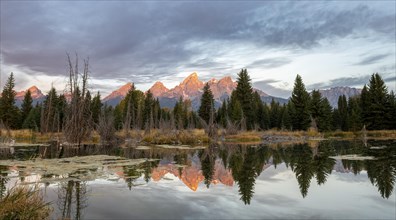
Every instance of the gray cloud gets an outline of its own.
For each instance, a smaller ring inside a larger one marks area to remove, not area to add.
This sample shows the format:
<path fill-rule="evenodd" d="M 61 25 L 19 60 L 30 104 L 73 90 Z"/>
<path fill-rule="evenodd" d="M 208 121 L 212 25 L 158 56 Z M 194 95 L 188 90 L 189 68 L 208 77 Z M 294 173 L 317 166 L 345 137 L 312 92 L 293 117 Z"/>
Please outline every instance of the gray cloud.
<path fill-rule="evenodd" d="M 368 83 L 369 79 L 370 79 L 370 75 L 363 75 L 365 76 L 353 77 L 344 77 L 338 78 L 331 80 L 328 82 L 322 82 L 309 85 L 307 85 L 307 89 L 309 90 L 316 89 L 323 89 L 335 87 L 340 86 L 348 86 L 359 85 L 363 86 L 364 84 Z"/>
<path fill-rule="evenodd" d="M 254 87 L 266 92 L 266 93 L 270 95 L 277 96 L 284 98 L 286 98 L 290 97 L 291 93 L 289 90 L 276 87 L 270 84 L 276 83 L 280 83 L 280 81 L 271 79 L 269 79 L 267 80 L 257 81 L 253 83 L 253 85 Z"/>
<path fill-rule="evenodd" d="M 314 2 L 305 3 L 297 2 L 230 2 L 226 4 L 219 2 L 98 2 L 93 5 L 89 2 L 54 2 L 50 1 L 20 2 L 1 2 L 1 52 L 4 65 L 14 65 L 32 70 L 32 74 L 39 72 L 53 76 L 61 76 L 67 74 L 65 52 L 78 52 L 81 58 L 90 56 L 92 69 L 92 76 L 98 79 L 116 79 L 122 81 L 132 81 L 136 83 L 146 83 L 173 75 L 180 69 L 199 69 L 230 74 L 236 69 L 231 65 L 239 56 L 222 62 L 215 60 L 233 50 L 234 45 L 252 44 L 265 52 L 268 48 L 281 50 L 293 48 L 299 50 L 315 47 L 324 41 L 347 37 L 360 38 L 365 37 L 370 32 L 375 32 L 378 41 L 394 41 L 395 22 L 395 13 L 380 13 L 375 9 L 360 3 L 344 3 L 332 2 L 328 3 Z M 273 68 L 288 64 L 292 61 L 280 58 L 260 59 L 251 56 L 251 65 L 266 68 Z M 210 46 L 203 44 L 201 48 L 189 47 L 193 42 L 219 42 Z"/>
<path fill-rule="evenodd" d="M 259 67 L 267 69 L 275 68 L 283 66 L 288 64 L 292 62 L 290 59 L 286 58 L 267 58 L 269 59 L 265 59 L 257 60 L 253 62 L 248 66 L 251 67 Z"/>
<path fill-rule="evenodd" d="M 381 60 L 389 56 L 391 54 L 377 54 L 379 55 L 375 55 L 369 56 L 363 59 L 359 62 L 354 65 L 368 65 L 376 63 Z"/>
<path fill-rule="evenodd" d="M 368 84 L 371 75 L 361 75 L 363 76 L 351 77 L 344 77 L 338 78 L 331 80 L 328 82 L 323 82 L 307 85 L 307 89 L 309 90 L 316 89 L 323 89 L 340 86 L 356 86 L 363 87 L 364 84 Z M 379 73 L 384 81 L 385 82 L 391 82 L 395 80 L 396 80 L 396 77 L 392 76 L 391 74 L 385 73 Z"/>

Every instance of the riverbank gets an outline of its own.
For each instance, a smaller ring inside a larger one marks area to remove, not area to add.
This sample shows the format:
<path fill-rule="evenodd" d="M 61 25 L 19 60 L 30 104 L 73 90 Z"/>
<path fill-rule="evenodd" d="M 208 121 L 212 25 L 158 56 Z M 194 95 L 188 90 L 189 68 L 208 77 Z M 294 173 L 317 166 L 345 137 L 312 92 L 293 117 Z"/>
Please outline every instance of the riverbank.
<path fill-rule="evenodd" d="M 311 131 L 280 131 L 276 130 L 258 131 L 241 131 L 236 134 L 228 135 L 225 130 L 219 128 L 218 133 L 217 141 L 232 142 L 255 142 L 260 143 L 299 142 L 329 139 L 343 139 L 347 140 L 360 138 L 375 139 L 396 139 L 396 130 L 385 130 L 348 132 L 342 131 L 323 132 Z M 205 133 L 204 129 L 178 130 L 166 130 L 154 129 L 150 131 L 138 130 L 132 130 L 128 133 L 121 131 L 116 132 L 116 139 L 120 141 L 128 141 L 141 144 L 173 144 L 171 145 L 186 144 L 193 145 L 208 144 L 211 140 Z M 8 132 L 2 131 L 3 137 L 0 137 L 0 143 L 6 144 L 14 142 L 19 143 L 41 143 L 51 141 L 63 141 L 63 135 L 60 133 L 51 133 L 43 134 L 26 129 L 24 130 L 12 130 Z M 95 144 L 100 143 L 100 137 L 97 132 L 92 132 L 91 136 L 83 143 L 90 144 Z"/>

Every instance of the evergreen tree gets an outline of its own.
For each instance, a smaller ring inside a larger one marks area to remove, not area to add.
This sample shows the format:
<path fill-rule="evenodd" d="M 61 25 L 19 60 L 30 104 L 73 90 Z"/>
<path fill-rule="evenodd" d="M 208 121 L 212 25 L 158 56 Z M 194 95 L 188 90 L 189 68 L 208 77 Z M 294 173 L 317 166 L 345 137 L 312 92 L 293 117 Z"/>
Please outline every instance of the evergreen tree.
<path fill-rule="evenodd" d="M 228 110 L 228 114 L 232 122 L 237 123 L 241 122 L 243 115 L 243 110 L 241 104 L 237 98 L 236 95 L 236 91 L 234 90 L 231 95 L 231 97 Z"/>
<path fill-rule="evenodd" d="M 331 129 L 332 113 L 332 108 L 330 104 L 326 98 L 323 98 L 318 90 L 313 90 L 311 94 L 310 110 L 312 119 L 315 120 L 317 127 L 320 131 L 327 131 Z"/>
<path fill-rule="evenodd" d="M 263 107 L 263 114 L 262 118 L 260 122 L 262 127 L 262 129 L 269 129 L 270 123 L 270 113 L 269 113 L 270 111 L 268 105 L 264 103 L 262 107 Z"/>
<path fill-rule="evenodd" d="M 372 130 L 376 129 L 377 130 L 385 129 L 387 128 L 386 116 L 388 112 L 386 108 L 387 102 L 388 101 L 387 96 L 387 88 L 385 84 L 380 75 L 377 73 L 372 75 L 369 81 L 368 92 L 368 98 L 370 101 L 367 107 L 366 106 L 368 115 L 366 117 L 367 124 L 367 128 Z"/>
<path fill-rule="evenodd" d="M 185 118 L 183 106 L 183 99 L 184 98 L 180 97 L 178 102 L 175 105 L 173 109 L 173 115 L 175 122 L 176 129 L 182 130 L 183 128 L 184 130 L 184 120 Z"/>
<path fill-rule="evenodd" d="M 391 91 L 389 95 L 390 110 L 391 114 L 390 115 L 391 119 L 389 120 L 390 124 L 390 129 L 395 130 L 396 128 L 396 97 L 393 91 Z"/>
<path fill-rule="evenodd" d="M 370 104 L 370 98 L 368 93 L 368 89 L 366 85 L 365 84 L 361 92 L 360 99 L 361 116 L 363 124 L 364 125 L 368 126 L 367 125 L 369 122 L 369 112 L 368 107 Z"/>
<path fill-rule="evenodd" d="M 329 102 L 327 98 L 323 98 L 322 101 L 321 106 L 322 104 L 322 113 L 321 117 L 318 118 L 318 127 L 319 131 L 327 131 L 331 130 L 333 121 L 333 117 L 332 112 L 333 109 Z"/>
<path fill-rule="evenodd" d="M 21 123 L 23 124 L 26 119 L 28 116 L 28 115 L 33 108 L 32 104 L 33 100 L 32 99 L 31 92 L 28 90 L 25 95 L 24 98 L 21 108 Z"/>
<path fill-rule="evenodd" d="M 322 111 L 323 113 L 322 106 L 322 97 L 319 91 L 320 90 L 313 90 L 311 94 L 310 110 L 312 119 L 315 120 L 316 124 L 318 122 L 318 118 L 322 116 Z"/>
<path fill-rule="evenodd" d="M 153 110 L 155 101 L 153 95 L 149 89 L 148 92 L 146 94 L 144 102 L 143 119 L 143 128 L 153 128 L 154 124 Z"/>
<path fill-rule="evenodd" d="M 92 119 L 95 125 L 97 125 L 99 122 L 99 117 L 101 113 L 102 105 L 100 93 L 98 92 L 94 97 L 92 100 L 90 107 L 90 108 L 92 115 Z"/>
<path fill-rule="evenodd" d="M 124 120 L 123 121 L 123 116 L 122 111 L 123 113 L 122 106 L 118 105 L 114 108 L 114 113 L 113 111 L 114 117 L 114 125 L 116 130 L 118 130 L 122 129 Z"/>
<path fill-rule="evenodd" d="M 353 131 L 357 131 L 361 130 L 363 125 L 362 124 L 361 116 L 360 99 L 356 97 L 350 97 L 348 101 L 348 124 L 349 130 Z"/>
<path fill-rule="evenodd" d="M 270 104 L 270 128 L 280 128 L 279 125 L 278 121 L 279 122 L 282 116 L 280 106 L 278 102 L 275 102 L 275 101 L 273 98 Z"/>
<path fill-rule="evenodd" d="M 40 126 L 41 110 L 42 106 L 37 104 L 29 113 L 23 123 L 22 126 L 23 129 L 34 129 L 35 131 L 39 131 Z"/>
<path fill-rule="evenodd" d="M 292 130 L 292 121 L 290 115 L 290 111 L 291 105 L 289 102 L 288 104 L 283 106 L 283 109 L 281 119 L 281 129 Z"/>
<path fill-rule="evenodd" d="M 43 105 L 41 115 L 41 123 L 40 121 L 41 128 L 41 132 L 56 132 L 58 129 L 60 125 L 60 113 L 58 108 L 59 104 L 59 102 L 56 90 L 52 87 L 43 103 Z"/>
<path fill-rule="evenodd" d="M 340 119 L 340 126 L 343 131 L 347 131 L 349 129 L 348 122 L 348 106 L 346 98 L 346 96 L 344 95 L 340 96 L 339 95 L 338 104 L 338 111 Z"/>
<path fill-rule="evenodd" d="M 199 116 L 208 124 L 212 113 L 215 111 L 214 108 L 214 100 L 212 92 L 208 83 L 206 83 L 203 89 L 203 93 L 201 99 L 201 104 L 198 111 Z"/>
<path fill-rule="evenodd" d="M 305 88 L 305 86 L 303 83 L 301 76 L 297 75 L 295 81 L 291 99 L 289 100 L 292 102 L 293 106 L 292 121 L 294 131 L 295 130 L 306 130 L 309 128 L 310 124 L 310 120 L 309 103 L 310 103 L 309 99 L 309 95 Z"/>
<path fill-rule="evenodd" d="M 251 84 L 251 80 L 246 69 L 242 69 L 238 74 L 237 82 L 237 86 L 235 92 L 236 97 L 240 104 L 243 111 L 243 114 L 246 119 L 246 123 L 247 127 L 249 130 L 254 128 L 255 121 L 254 106 L 252 106 L 253 98 L 253 89 Z"/>
<path fill-rule="evenodd" d="M 257 110 L 256 112 L 258 124 L 260 128 L 261 129 L 266 130 L 268 129 L 270 124 L 269 119 L 269 111 L 267 105 L 261 101 L 261 99 L 260 98 L 260 103 L 257 104 Z"/>
<path fill-rule="evenodd" d="M 342 121 L 341 120 L 340 114 L 338 109 L 334 109 L 332 113 L 332 130 L 340 130 L 341 128 Z"/>
<path fill-rule="evenodd" d="M 7 80 L 2 92 L 2 95 L 0 99 L 0 120 L 2 120 L 5 125 L 9 127 L 14 129 L 18 128 L 19 110 L 15 105 L 15 97 L 16 93 L 14 90 L 15 84 L 15 80 L 12 72 Z"/>
<path fill-rule="evenodd" d="M 216 119 L 217 123 L 221 125 L 224 129 L 227 125 L 228 115 L 228 111 L 227 100 L 224 100 L 221 107 L 218 109 Z"/>

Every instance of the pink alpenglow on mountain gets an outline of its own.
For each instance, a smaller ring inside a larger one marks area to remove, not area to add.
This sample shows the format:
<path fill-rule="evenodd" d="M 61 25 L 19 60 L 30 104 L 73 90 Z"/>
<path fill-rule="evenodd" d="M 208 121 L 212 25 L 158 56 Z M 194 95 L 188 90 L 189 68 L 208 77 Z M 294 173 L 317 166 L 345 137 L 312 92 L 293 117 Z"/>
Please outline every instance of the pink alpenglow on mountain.
<path fill-rule="evenodd" d="M 183 99 L 192 99 L 196 97 L 201 95 L 204 84 L 203 82 L 198 79 L 198 75 L 194 72 L 184 79 L 184 81 L 174 88 L 170 90 L 162 96 L 169 98 L 176 98 L 183 97 Z"/>
<path fill-rule="evenodd" d="M 127 94 L 130 89 L 132 88 L 133 84 L 130 82 L 128 82 L 128 83 L 124 85 L 118 89 L 114 91 L 103 99 L 103 103 L 104 102 L 114 99 L 122 100 Z"/>
<path fill-rule="evenodd" d="M 23 100 L 25 95 L 26 95 L 27 91 L 30 91 L 33 101 L 35 99 L 39 99 L 44 97 L 44 94 L 41 92 L 42 91 L 35 86 L 33 86 L 31 87 L 25 91 L 21 91 L 16 93 L 15 99 L 18 100 Z"/>
<path fill-rule="evenodd" d="M 162 96 L 169 91 L 169 89 L 165 87 L 163 83 L 158 81 L 149 89 L 150 91 L 153 95 L 153 96 L 157 98 L 158 97 Z"/>

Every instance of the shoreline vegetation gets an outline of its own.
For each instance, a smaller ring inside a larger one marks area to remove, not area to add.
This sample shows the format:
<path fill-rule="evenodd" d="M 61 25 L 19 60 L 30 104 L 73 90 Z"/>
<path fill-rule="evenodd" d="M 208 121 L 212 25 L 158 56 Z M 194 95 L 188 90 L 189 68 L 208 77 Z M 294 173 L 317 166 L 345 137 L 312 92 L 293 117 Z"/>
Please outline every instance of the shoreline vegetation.
<path fill-rule="evenodd" d="M 130 131 L 128 135 L 123 131 L 116 132 L 116 139 L 119 141 L 114 143 L 120 145 L 124 143 L 133 143 L 132 146 L 161 144 L 178 145 L 208 145 L 211 141 L 243 143 L 259 143 L 268 144 L 288 142 L 295 142 L 318 141 L 328 139 L 348 140 L 353 139 L 396 139 L 396 130 L 386 130 L 358 131 L 354 132 L 350 131 L 331 131 L 327 132 L 307 131 L 280 131 L 276 130 L 258 131 L 243 131 L 230 135 L 225 135 L 225 130 L 219 129 L 217 132 L 217 140 L 213 140 L 206 134 L 204 129 L 181 130 L 169 131 L 163 131 L 156 129 L 149 132 L 142 130 L 136 130 Z M 7 131 L 3 129 L 0 133 L 6 134 L 8 141 L 4 139 L 0 142 L 0 146 L 13 145 L 20 143 L 27 143 L 32 144 L 43 143 L 47 143 L 52 141 L 65 142 L 62 133 L 47 133 L 43 134 L 26 129 L 14 130 Z M 81 144 L 101 144 L 100 136 L 97 132 L 93 132 L 89 138 Z"/>
<path fill-rule="evenodd" d="M 288 103 L 282 105 L 273 99 L 270 104 L 264 103 L 257 91 L 253 87 L 247 69 L 242 69 L 237 75 L 236 88 L 231 92 L 230 97 L 223 99 L 221 106 L 215 107 L 215 100 L 209 84 L 204 85 L 198 110 L 194 110 L 191 100 L 180 97 L 173 108 L 164 108 L 150 90 L 144 92 L 137 89 L 132 85 L 124 99 L 114 107 L 103 103 L 99 93 L 93 96 L 89 89 L 89 59 L 84 59 L 82 71 L 78 66 L 78 55 L 74 61 L 67 54 L 69 76 L 65 94 L 58 95 L 55 88 L 51 88 L 44 101 L 33 106 L 31 94 L 27 91 L 20 108 L 15 103 L 15 80 L 12 72 L 9 77 L 0 98 L 0 144 L 4 146 L 23 141 L 37 142 L 56 141 L 64 146 L 77 146 L 88 143 L 99 143 L 105 146 L 125 143 L 129 146 L 137 146 L 142 144 L 201 145 L 213 142 L 256 142 L 271 143 L 296 141 L 321 140 L 325 138 L 396 138 L 396 97 L 393 91 L 389 92 L 381 76 L 376 73 L 371 76 L 368 84 L 364 86 L 360 96 L 351 97 L 347 100 L 345 95 L 339 96 L 337 108 L 333 108 L 318 90 L 307 91 L 300 75 L 296 76 L 294 87 Z"/>
<path fill-rule="evenodd" d="M 8 189 L 3 197 L 0 197 L 0 219 L 48 219 L 53 210 L 49 203 L 45 201 L 42 192 L 38 186 L 32 186 L 34 187 L 23 185 L 25 186 L 15 186 Z"/>

